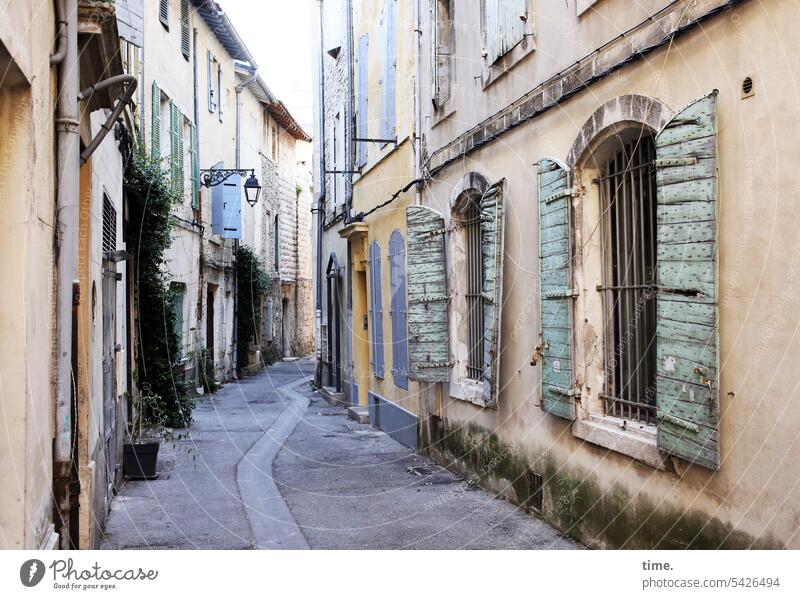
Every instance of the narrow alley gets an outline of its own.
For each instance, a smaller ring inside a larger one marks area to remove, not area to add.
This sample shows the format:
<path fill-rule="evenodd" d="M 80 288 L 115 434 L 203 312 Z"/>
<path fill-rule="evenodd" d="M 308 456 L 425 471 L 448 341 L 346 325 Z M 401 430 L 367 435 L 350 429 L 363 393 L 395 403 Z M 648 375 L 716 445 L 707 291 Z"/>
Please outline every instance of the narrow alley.
<path fill-rule="evenodd" d="M 348 418 L 346 408 L 329 405 L 309 384 L 314 362 L 307 359 L 278 363 L 259 374 L 230 384 L 201 402 L 194 412 L 194 422 L 188 431 L 175 431 L 176 441 L 162 444 L 156 480 L 126 481 L 112 503 L 102 547 L 106 549 L 238 549 L 261 548 L 383 549 L 569 549 L 578 547 L 553 528 L 444 469 L 367 424 L 359 424 Z"/>

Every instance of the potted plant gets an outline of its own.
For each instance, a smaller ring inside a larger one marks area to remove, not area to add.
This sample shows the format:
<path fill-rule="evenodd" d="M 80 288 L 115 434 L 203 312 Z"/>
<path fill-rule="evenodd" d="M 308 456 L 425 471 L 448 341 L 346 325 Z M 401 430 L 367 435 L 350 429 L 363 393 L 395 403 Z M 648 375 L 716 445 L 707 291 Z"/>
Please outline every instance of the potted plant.
<path fill-rule="evenodd" d="M 123 462 L 123 472 L 126 477 L 133 479 L 155 479 L 158 475 L 156 470 L 158 454 L 161 441 L 169 435 L 169 431 L 165 426 L 165 419 L 161 407 L 161 397 L 151 393 L 146 384 L 143 392 L 133 406 L 133 416 L 127 431 L 127 441 L 124 445 Z"/>

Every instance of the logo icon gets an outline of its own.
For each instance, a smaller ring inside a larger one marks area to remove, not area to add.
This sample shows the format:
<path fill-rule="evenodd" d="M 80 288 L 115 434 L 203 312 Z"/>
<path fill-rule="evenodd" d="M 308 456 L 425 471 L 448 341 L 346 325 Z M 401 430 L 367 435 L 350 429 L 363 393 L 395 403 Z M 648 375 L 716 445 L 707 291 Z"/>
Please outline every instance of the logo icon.
<path fill-rule="evenodd" d="M 30 559 L 23 563 L 20 569 L 20 580 L 25 587 L 33 587 L 40 583 L 44 576 L 45 572 L 45 566 L 43 562 L 37 559 Z"/>

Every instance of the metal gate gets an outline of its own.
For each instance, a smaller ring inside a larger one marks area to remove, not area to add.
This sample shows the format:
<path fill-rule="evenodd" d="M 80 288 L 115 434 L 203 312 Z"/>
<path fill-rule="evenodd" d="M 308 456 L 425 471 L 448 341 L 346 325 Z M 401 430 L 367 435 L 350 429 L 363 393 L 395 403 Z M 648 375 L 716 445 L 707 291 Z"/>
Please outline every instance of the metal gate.
<path fill-rule="evenodd" d="M 102 342 L 104 446 L 106 459 L 106 497 L 108 506 L 112 496 L 118 468 L 116 413 L 116 309 L 117 298 L 116 291 L 117 280 L 116 263 L 110 258 L 116 247 L 116 211 L 108 197 L 104 195 L 103 216 L 103 248 L 104 256 L 102 274 Z"/>

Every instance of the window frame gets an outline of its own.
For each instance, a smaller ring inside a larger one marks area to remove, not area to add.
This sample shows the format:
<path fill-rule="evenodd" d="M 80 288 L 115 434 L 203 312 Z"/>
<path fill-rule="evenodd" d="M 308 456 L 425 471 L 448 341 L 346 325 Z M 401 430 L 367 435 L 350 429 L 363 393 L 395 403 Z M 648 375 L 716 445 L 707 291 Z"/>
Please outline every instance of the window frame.
<path fill-rule="evenodd" d="M 488 57 L 487 48 L 486 0 L 481 0 L 480 22 L 482 78 L 483 90 L 487 88 L 513 68 L 536 49 L 535 36 L 535 20 L 532 8 L 532 0 L 526 0 L 527 19 L 525 20 L 524 31 L 522 39 L 504 53 L 491 62 Z"/>

